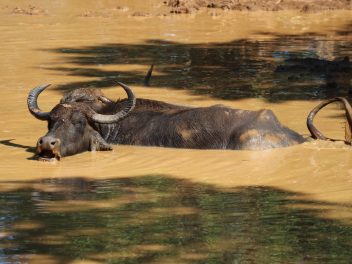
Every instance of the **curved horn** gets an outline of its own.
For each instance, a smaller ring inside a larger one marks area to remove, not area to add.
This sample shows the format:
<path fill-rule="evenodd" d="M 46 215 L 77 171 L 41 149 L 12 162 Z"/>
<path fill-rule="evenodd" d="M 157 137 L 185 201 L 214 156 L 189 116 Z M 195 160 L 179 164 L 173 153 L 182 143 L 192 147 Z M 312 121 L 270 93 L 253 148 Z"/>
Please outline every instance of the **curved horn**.
<path fill-rule="evenodd" d="M 107 115 L 99 114 L 95 112 L 89 116 L 92 120 L 93 121 L 97 123 L 103 123 L 105 124 L 114 123 L 125 117 L 134 109 L 136 101 L 136 98 L 133 93 L 131 89 L 126 85 L 120 82 L 117 83 L 124 89 L 128 96 L 127 102 L 127 106 L 122 110 L 112 115 Z"/>
<path fill-rule="evenodd" d="M 314 108 L 309 114 L 307 118 L 307 126 L 313 138 L 316 139 L 327 140 L 336 141 L 336 139 L 327 138 L 314 126 L 313 121 L 314 118 L 317 113 L 323 108 L 329 104 L 338 101 L 342 102 L 344 106 L 346 113 L 346 117 L 348 124 L 348 125 L 351 129 L 352 125 L 352 108 L 348 101 L 345 98 L 341 97 L 337 97 L 323 102 Z"/>
<path fill-rule="evenodd" d="M 346 117 L 347 123 L 345 127 L 345 143 L 352 145 L 352 108 L 349 102 L 346 98 L 341 98 L 341 99 L 344 104 L 346 113 Z"/>
<path fill-rule="evenodd" d="M 49 118 L 50 113 L 41 111 L 37 103 L 37 99 L 40 93 L 47 88 L 51 84 L 45 84 L 38 86 L 31 90 L 28 95 L 27 100 L 27 105 L 30 112 L 33 116 L 40 120 L 44 120 L 43 121 L 50 119 Z"/>

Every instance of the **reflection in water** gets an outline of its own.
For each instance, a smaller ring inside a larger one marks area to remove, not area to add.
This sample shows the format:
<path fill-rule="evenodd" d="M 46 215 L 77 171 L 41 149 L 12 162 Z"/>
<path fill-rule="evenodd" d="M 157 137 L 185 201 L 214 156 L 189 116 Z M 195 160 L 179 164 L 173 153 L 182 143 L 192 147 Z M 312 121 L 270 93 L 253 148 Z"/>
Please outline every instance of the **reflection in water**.
<path fill-rule="evenodd" d="M 110 44 L 73 48 L 61 48 L 48 50 L 64 55 L 68 63 L 78 67 L 54 67 L 50 70 L 67 72 L 73 76 L 94 77 L 99 80 L 69 83 L 59 86 L 59 89 L 71 89 L 83 87 L 109 87 L 117 80 L 131 84 L 135 83 L 141 85 L 144 76 L 133 71 L 126 72 L 112 71 L 105 71 L 99 68 L 91 68 L 100 65 L 126 64 L 147 65 L 154 63 L 159 74 L 152 77 L 152 87 L 166 87 L 189 90 L 196 94 L 203 94 L 223 99 L 256 98 L 264 98 L 270 101 L 297 100 L 317 98 L 327 98 L 351 95 L 352 63 L 345 63 L 343 68 L 338 67 L 331 67 L 333 60 L 345 57 L 348 61 L 348 55 L 352 55 L 351 51 L 350 32 L 342 34 L 343 30 L 337 30 L 334 34 L 344 36 L 339 40 L 331 40 L 326 36 L 312 33 L 300 35 L 288 35 L 263 32 L 256 33 L 269 39 L 256 40 L 244 39 L 221 43 L 205 44 L 189 44 L 160 40 L 149 40 L 142 44 Z M 298 60 L 299 65 L 303 65 L 300 72 L 291 67 L 288 71 L 276 70 L 285 68 L 285 60 Z M 327 66 L 320 69 L 313 68 L 309 62 L 315 60 Z"/>
<path fill-rule="evenodd" d="M 2 244 L 0 255 L 0 262 L 9 262 L 26 263 L 31 260 L 36 264 L 51 258 L 52 263 L 68 263 L 76 259 L 95 261 L 94 263 L 348 263 L 352 257 L 351 245 L 352 227 L 335 220 L 329 220 L 318 216 L 324 206 L 337 207 L 344 207 L 344 205 L 309 201 L 301 194 L 268 187 L 249 187 L 220 189 L 209 185 L 197 184 L 184 180 L 178 180 L 160 176 L 147 176 L 143 177 L 102 180 L 87 180 L 83 178 L 53 179 L 31 182 L 4 182 L 2 186 L 12 188 L 0 193 L 1 221 L 0 225 Z M 351 210 L 350 206 L 345 206 L 345 210 Z"/>

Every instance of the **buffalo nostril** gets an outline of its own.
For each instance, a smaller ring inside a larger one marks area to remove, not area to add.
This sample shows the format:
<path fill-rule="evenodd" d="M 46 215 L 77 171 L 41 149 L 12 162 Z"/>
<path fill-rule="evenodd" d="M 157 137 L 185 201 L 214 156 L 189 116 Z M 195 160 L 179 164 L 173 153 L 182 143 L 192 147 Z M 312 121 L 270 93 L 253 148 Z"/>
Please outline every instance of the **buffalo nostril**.
<path fill-rule="evenodd" d="M 41 138 L 39 141 L 40 146 L 43 142 L 43 140 Z"/>
<path fill-rule="evenodd" d="M 53 147 L 57 142 L 56 139 L 55 141 L 51 141 L 50 143 Z"/>

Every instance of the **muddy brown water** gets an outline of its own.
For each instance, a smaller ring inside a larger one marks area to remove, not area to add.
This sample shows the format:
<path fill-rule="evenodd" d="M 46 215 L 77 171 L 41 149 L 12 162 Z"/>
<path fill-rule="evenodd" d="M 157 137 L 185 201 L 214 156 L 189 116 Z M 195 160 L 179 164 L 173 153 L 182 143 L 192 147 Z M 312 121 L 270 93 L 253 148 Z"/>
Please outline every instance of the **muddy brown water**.
<path fill-rule="evenodd" d="M 190 150 L 131 146 L 115 146 L 113 152 L 85 153 L 65 158 L 59 163 L 43 163 L 32 159 L 36 139 L 46 132 L 46 124 L 35 119 L 27 112 L 26 99 L 28 91 L 38 84 L 52 83 L 52 87 L 39 97 L 40 108 L 48 111 L 57 103 L 64 91 L 80 87 L 100 87 L 111 99 L 125 96 L 114 84 L 117 79 L 130 84 L 137 96 L 186 105 L 204 106 L 222 103 L 231 107 L 255 110 L 263 108 L 271 108 L 284 124 L 308 137 L 305 121 L 308 112 L 323 99 L 338 95 L 348 95 L 348 87 L 328 87 L 324 76 L 313 73 L 302 73 L 290 76 L 273 73 L 276 66 L 293 57 L 311 57 L 329 60 L 351 55 L 351 12 L 339 11 L 311 14 L 287 11 L 275 13 L 255 12 L 251 13 L 203 11 L 193 15 L 170 15 L 160 1 L 38 1 L 29 6 L 27 1 L 2 1 L 0 8 L 1 47 L 0 120 L 0 262 L 7 263 L 349 263 L 352 258 L 352 148 L 340 143 L 315 141 L 288 148 L 263 151 Z M 341 109 L 335 104 L 319 115 L 316 125 L 329 136 L 343 138 L 344 122 Z M 157 65 L 149 88 L 142 86 L 143 76 L 152 62 Z"/>

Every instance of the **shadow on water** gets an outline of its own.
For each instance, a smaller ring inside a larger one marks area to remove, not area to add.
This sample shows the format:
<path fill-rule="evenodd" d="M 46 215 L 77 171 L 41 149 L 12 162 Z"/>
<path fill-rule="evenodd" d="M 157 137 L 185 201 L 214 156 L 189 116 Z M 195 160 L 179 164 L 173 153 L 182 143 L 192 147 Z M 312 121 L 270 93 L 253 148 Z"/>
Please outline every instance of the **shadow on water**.
<path fill-rule="evenodd" d="M 198 184 L 185 180 L 173 179 L 166 176 L 145 176 L 143 177 L 102 180 L 90 180 L 82 178 L 52 179 L 29 182 L 2 182 L 3 191 L 0 192 L 0 225 L 2 240 L 0 255 L 0 262 L 12 261 L 18 263 L 26 262 L 25 258 L 37 258 L 39 264 L 40 256 L 50 256 L 57 263 L 67 263 L 74 260 L 80 259 L 105 263 L 349 263 L 352 258 L 351 243 L 352 227 L 337 220 L 327 219 L 320 216 L 326 208 L 350 211 L 352 205 L 317 202 L 304 199 L 304 195 L 270 187 L 217 188 L 211 185 Z"/>
<path fill-rule="evenodd" d="M 13 147 L 16 148 L 21 148 L 26 150 L 26 152 L 35 153 L 36 149 L 35 147 L 31 146 L 24 145 L 12 142 L 15 139 L 10 139 L 6 140 L 0 140 L 0 144 L 7 146 Z"/>
<path fill-rule="evenodd" d="M 12 142 L 15 139 L 9 139 L 5 140 L 0 140 L 0 144 L 14 148 L 25 149 L 26 152 L 33 153 L 33 156 L 27 158 L 27 160 L 37 160 L 36 151 L 36 147 L 24 145 Z"/>
<path fill-rule="evenodd" d="M 290 59 L 300 60 L 299 64 L 307 63 L 303 59 L 318 59 L 322 64 L 331 65 L 335 59 L 341 59 L 348 56 L 352 59 L 352 45 L 348 38 L 352 35 L 349 25 L 326 35 L 321 35 L 314 33 L 307 33 L 300 35 L 286 35 L 267 32 L 256 32 L 258 36 L 263 36 L 260 41 L 247 39 L 238 40 L 222 43 L 210 43 L 188 44 L 159 40 L 148 40 L 141 44 L 122 44 L 114 43 L 102 45 L 73 48 L 60 48 L 46 51 L 62 54 L 68 63 L 77 67 L 54 67 L 49 69 L 58 72 L 64 72 L 69 75 L 85 77 L 95 77 L 96 79 L 59 85 L 57 89 L 68 90 L 83 87 L 95 87 L 102 88 L 112 86 L 117 81 L 121 81 L 131 85 L 137 84 L 142 85 L 145 72 L 137 71 L 118 71 L 119 65 L 133 64 L 138 65 L 145 65 L 145 71 L 153 63 L 158 74 L 154 74 L 151 80 L 151 84 L 154 88 L 163 87 L 188 90 L 193 94 L 200 94 L 222 99 L 261 98 L 274 102 L 288 100 L 322 99 L 337 96 L 346 96 L 351 92 L 352 62 L 346 63 L 346 68 L 341 75 L 338 67 L 330 74 L 331 67 L 323 67 L 321 71 L 312 70 L 308 67 L 300 72 L 285 72 L 275 70 L 281 66 L 285 66 Z M 116 65 L 117 71 L 104 70 L 104 65 Z"/>

